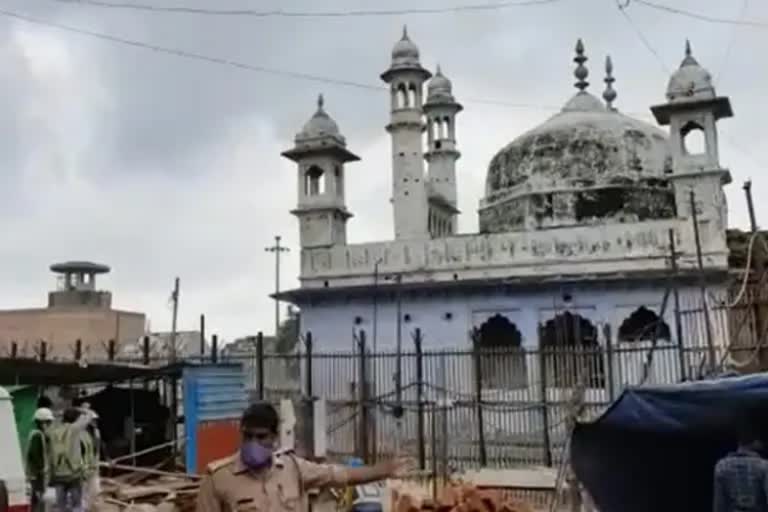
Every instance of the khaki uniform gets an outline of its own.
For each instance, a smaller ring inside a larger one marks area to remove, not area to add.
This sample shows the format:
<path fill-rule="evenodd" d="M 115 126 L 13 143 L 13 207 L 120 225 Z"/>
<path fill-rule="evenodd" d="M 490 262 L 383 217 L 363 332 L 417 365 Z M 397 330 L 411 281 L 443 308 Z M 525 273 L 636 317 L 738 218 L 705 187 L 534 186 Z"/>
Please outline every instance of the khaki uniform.
<path fill-rule="evenodd" d="M 207 472 L 202 481 L 197 500 L 196 512 L 305 512 L 307 508 L 307 490 L 315 488 L 346 486 L 348 479 L 347 471 L 343 466 L 316 464 L 291 454 L 282 454 L 276 457 L 272 467 L 256 475 L 250 472 L 243 464 L 238 453 L 230 457 L 209 464 Z"/>

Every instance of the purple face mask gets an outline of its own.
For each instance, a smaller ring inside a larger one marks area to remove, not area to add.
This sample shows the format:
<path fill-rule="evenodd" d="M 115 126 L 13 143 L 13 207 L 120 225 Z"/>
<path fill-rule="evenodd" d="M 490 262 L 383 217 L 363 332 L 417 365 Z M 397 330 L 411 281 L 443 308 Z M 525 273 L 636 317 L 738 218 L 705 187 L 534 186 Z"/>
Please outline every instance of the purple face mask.
<path fill-rule="evenodd" d="M 247 441 L 242 444 L 240 451 L 241 460 L 245 466 L 251 470 L 257 471 L 265 468 L 271 465 L 273 452 L 272 448 L 263 445 L 257 441 Z"/>

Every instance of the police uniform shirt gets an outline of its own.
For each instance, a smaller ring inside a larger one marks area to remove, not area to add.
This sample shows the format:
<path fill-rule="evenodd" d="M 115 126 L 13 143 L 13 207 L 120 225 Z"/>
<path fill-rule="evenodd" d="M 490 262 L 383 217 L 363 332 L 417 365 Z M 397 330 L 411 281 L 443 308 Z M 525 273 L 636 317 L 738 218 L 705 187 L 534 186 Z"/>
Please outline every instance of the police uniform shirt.
<path fill-rule="evenodd" d="M 347 471 L 343 466 L 316 464 L 289 453 L 276 455 L 272 467 L 256 473 L 251 472 L 242 462 L 239 454 L 211 463 L 208 467 L 200 488 L 197 501 L 196 512 L 302 512 L 306 510 L 306 491 L 313 488 L 346 486 L 348 479 Z"/>

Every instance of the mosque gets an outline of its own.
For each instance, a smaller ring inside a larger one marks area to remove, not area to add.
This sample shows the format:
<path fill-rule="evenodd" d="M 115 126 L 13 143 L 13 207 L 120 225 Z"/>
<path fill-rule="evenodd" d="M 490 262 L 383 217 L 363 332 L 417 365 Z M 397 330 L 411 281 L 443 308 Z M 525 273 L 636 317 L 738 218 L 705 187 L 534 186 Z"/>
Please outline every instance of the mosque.
<path fill-rule="evenodd" d="M 386 129 L 391 137 L 393 239 L 358 244 L 347 242 L 346 226 L 352 215 L 345 204 L 347 164 L 359 161 L 319 97 L 317 110 L 282 155 L 298 164 L 298 202 L 292 213 L 299 219 L 301 254 L 300 287 L 277 295 L 301 309 L 301 332 L 311 333 L 317 352 L 349 351 L 364 332 L 368 350 L 386 354 L 412 352 L 414 333 L 421 333 L 424 350 L 456 350 L 450 383 L 442 387 L 460 395 L 482 390 L 483 400 L 532 405 L 517 412 L 487 413 L 483 428 L 470 408 L 450 418 L 451 450 L 477 450 L 479 431 L 495 432 L 507 447 L 511 437 L 546 431 L 564 440 L 564 427 L 552 428 L 542 403 L 564 403 L 577 381 L 586 384 L 586 402 L 605 406 L 623 385 L 647 382 L 675 382 L 692 375 L 728 343 L 729 313 L 713 306 L 728 298 L 727 202 L 723 189 L 732 179 L 719 160 L 717 121 L 733 116 L 729 99 L 716 94 L 710 73 L 696 61 L 687 42 L 681 64 L 668 80 L 665 100 L 650 108 L 658 127 L 629 116 L 616 109 L 611 60 L 607 57 L 602 99 L 589 92 L 587 57 L 580 39 L 575 48 L 575 91 L 557 114 L 508 143 L 489 159 L 484 197 L 479 200 L 479 233 L 457 233 L 457 165 L 461 153 L 456 128 L 463 108 L 448 78 L 437 68 L 434 75 L 420 64 L 419 50 L 405 30 L 392 50 L 390 66 L 380 76 L 390 89 L 390 115 Z M 313 367 L 314 394 L 347 398 L 359 375 L 351 365 L 346 371 L 330 363 Z M 414 380 L 412 361 L 392 372 L 385 363 L 372 380 L 375 393 L 385 393 Z M 490 359 L 476 368 L 471 358 L 458 357 L 473 347 L 510 350 L 522 358 Z M 430 363 L 419 381 L 431 386 L 446 380 L 445 357 L 437 365 Z M 560 349 L 594 352 L 594 358 L 574 365 L 549 356 Z M 388 415 L 373 411 L 382 443 L 391 442 L 395 426 Z M 412 439 L 418 423 L 408 418 L 406 439 Z M 628 352 L 620 361 L 611 356 L 610 347 Z M 655 359 L 646 356 L 657 344 L 663 348 Z M 329 442 L 340 446 L 350 434 Z M 552 439 L 536 441 L 546 447 Z"/>
<path fill-rule="evenodd" d="M 299 220 L 301 251 L 300 288 L 280 293 L 280 298 L 301 307 L 302 332 L 310 332 L 320 350 L 349 349 L 353 332 L 363 330 L 377 350 L 389 350 L 409 341 L 416 327 L 424 334 L 425 348 L 469 347 L 475 332 L 486 346 L 511 345 L 527 349 L 562 344 L 600 346 L 609 335 L 617 342 L 644 341 L 653 330 L 661 340 L 675 342 L 672 307 L 662 308 L 674 258 L 676 287 L 682 307 L 703 302 L 698 279 L 706 277 L 709 297 L 725 294 L 728 267 L 726 186 L 732 179 L 719 160 L 717 122 L 733 115 L 728 97 L 717 96 L 710 73 L 695 60 L 688 42 L 681 65 L 668 80 L 666 100 L 650 108 L 660 128 L 628 116 L 613 106 L 615 95 L 610 58 L 606 59 L 605 89 L 601 99 L 590 93 L 584 45 L 579 39 L 575 49 L 575 92 L 556 115 L 505 145 L 489 160 L 484 197 L 479 202 L 479 233 L 457 233 L 457 165 L 460 155 L 456 128 L 462 108 L 449 79 L 438 68 L 434 75 L 420 64 L 419 51 L 405 29 L 381 78 L 389 86 L 391 109 L 386 131 L 391 135 L 393 239 L 361 244 L 347 243 L 346 226 L 352 215 L 345 203 L 346 164 L 359 161 L 319 97 L 317 110 L 295 138 L 295 146 L 282 154 L 298 166 L 298 203 L 292 212 Z M 687 326 L 679 343 L 699 345 L 706 342 L 702 327 Z M 727 327 L 714 322 L 707 339 L 712 344 L 724 344 Z M 556 335 L 557 324 L 567 326 L 565 335 Z"/>

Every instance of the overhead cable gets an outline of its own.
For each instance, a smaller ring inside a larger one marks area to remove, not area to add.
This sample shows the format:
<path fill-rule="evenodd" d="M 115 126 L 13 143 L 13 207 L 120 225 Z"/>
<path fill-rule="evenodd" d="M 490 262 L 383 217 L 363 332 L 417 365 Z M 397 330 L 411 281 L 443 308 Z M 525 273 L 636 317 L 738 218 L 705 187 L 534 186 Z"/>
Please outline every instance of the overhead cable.
<path fill-rule="evenodd" d="M 242 16 L 262 18 L 284 17 L 289 18 L 328 18 L 416 15 L 442 14 L 481 11 L 491 11 L 519 7 L 552 4 L 564 0 L 517 0 L 490 2 L 429 8 L 340 10 L 334 11 L 295 11 L 280 9 L 265 10 L 249 9 L 220 9 L 183 6 L 164 6 L 148 3 L 113 2 L 101 0 L 52 0 L 61 3 L 72 4 L 95 7 L 149 12 L 219 16 Z"/>

